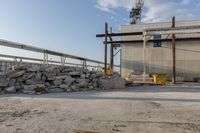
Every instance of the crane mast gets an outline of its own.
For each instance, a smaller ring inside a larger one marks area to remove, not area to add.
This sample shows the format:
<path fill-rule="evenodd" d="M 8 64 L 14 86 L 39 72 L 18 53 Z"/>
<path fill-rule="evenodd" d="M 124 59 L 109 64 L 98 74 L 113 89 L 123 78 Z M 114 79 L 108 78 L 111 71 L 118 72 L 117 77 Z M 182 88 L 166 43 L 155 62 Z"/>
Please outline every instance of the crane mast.
<path fill-rule="evenodd" d="M 130 24 L 139 24 L 141 22 L 141 18 L 142 8 L 144 5 L 144 0 L 136 0 L 135 5 L 132 9 L 130 13 L 130 20 L 131 18 Z"/>

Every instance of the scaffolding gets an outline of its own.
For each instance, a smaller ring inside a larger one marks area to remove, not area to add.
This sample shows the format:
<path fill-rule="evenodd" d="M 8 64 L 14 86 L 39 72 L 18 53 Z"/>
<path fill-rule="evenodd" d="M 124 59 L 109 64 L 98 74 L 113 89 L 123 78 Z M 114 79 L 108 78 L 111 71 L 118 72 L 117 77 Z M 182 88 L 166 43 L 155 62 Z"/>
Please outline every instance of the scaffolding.
<path fill-rule="evenodd" d="M 172 19 L 172 26 L 167 28 L 152 28 L 144 29 L 143 32 L 137 32 L 119 33 L 111 33 L 105 32 L 105 34 L 97 34 L 96 37 L 100 38 L 105 37 L 104 45 L 107 46 L 107 44 L 111 44 L 114 46 L 118 46 L 118 47 L 124 44 L 128 44 L 135 43 L 141 43 L 143 46 L 143 81 L 140 82 L 146 83 L 146 46 L 148 42 L 153 42 L 157 41 L 166 42 L 171 42 L 172 46 L 172 56 L 173 60 L 172 73 L 172 81 L 175 85 L 176 83 L 176 41 L 195 40 L 200 40 L 200 37 L 186 37 L 188 38 L 182 37 L 176 38 L 176 34 L 199 34 L 200 32 L 200 25 L 192 26 L 182 26 L 176 27 L 176 23 L 175 18 L 174 16 Z M 136 35 L 141 35 L 143 39 L 141 40 L 134 40 L 112 41 L 114 40 L 109 41 L 108 42 L 106 38 L 108 37 L 112 38 L 113 37 L 132 36 L 135 36 Z M 152 36 L 157 35 L 157 34 L 170 36 L 171 34 L 171 38 L 165 38 L 155 39 L 151 39 Z M 107 51 L 105 51 L 105 56 L 107 55 Z M 107 63 L 105 59 L 105 64 Z"/>

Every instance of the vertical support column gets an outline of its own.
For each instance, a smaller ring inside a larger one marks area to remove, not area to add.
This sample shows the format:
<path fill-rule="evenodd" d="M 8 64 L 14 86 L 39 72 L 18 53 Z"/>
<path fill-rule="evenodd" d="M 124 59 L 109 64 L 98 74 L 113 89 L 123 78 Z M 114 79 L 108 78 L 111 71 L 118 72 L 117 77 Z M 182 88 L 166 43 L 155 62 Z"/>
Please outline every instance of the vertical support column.
<path fill-rule="evenodd" d="M 146 44 L 147 40 L 146 39 L 146 34 L 148 33 L 144 32 L 143 33 L 143 83 L 147 82 L 146 81 Z"/>
<path fill-rule="evenodd" d="M 122 49 L 120 49 L 120 76 L 122 76 Z"/>
<path fill-rule="evenodd" d="M 48 55 L 45 51 L 44 53 L 43 62 L 44 65 L 48 65 Z"/>
<path fill-rule="evenodd" d="M 105 23 L 105 49 L 104 54 L 105 52 L 104 63 L 104 70 L 105 76 L 107 73 L 107 43 L 108 39 L 107 41 L 108 37 L 108 25 L 109 24 Z"/>
<path fill-rule="evenodd" d="M 83 69 L 87 69 L 87 63 L 85 59 L 84 61 L 83 59 L 82 64 Z"/>
<path fill-rule="evenodd" d="M 110 67 L 113 73 L 114 70 L 114 66 L 113 68 L 114 62 L 114 47 L 112 42 L 110 45 Z M 111 26 L 110 31 L 112 34 L 112 28 Z M 112 38 L 110 37 L 111 42 L 112 40 Z"/>
<path fill-rule="evenodd" d="M 18 61 L 17 62 L 17 58 L 14 58 L 14 64 L 16 65 Z"/>
<path fill-rule="evenodd" d="M 176 40 L 176 35 L 174 34 L 172 34 L 172 50 L 173 64 L 173 69 L 172 67 L 173 71 L 172 80 L 173 84 L 176 84 L 176 42 L 175 44 Z M 172 28 L 175 28 L 175 17 L 173 17 L 172 20 Z"/>
<path fill-rule="evenodd" d="M 61 65 L 65 66 L 63 65 L 65 65 L 66 57 L 65 56 L 61 56 Z"/>

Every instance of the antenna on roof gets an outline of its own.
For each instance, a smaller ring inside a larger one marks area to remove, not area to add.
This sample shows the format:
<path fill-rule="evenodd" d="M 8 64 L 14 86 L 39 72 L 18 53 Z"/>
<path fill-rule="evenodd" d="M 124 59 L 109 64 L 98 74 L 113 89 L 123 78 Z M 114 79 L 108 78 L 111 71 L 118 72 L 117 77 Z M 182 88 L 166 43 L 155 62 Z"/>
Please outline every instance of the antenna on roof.
<path fill-rule="evenodd" d="M 141 21 L 141 17 L 142 9 L 144 5 L 144 0 L 136 0 L 135 5 L 135 7 L 133 7 L 130 13 L 130 20 L 131 18 L 130 24 L 139 24 Z"/>

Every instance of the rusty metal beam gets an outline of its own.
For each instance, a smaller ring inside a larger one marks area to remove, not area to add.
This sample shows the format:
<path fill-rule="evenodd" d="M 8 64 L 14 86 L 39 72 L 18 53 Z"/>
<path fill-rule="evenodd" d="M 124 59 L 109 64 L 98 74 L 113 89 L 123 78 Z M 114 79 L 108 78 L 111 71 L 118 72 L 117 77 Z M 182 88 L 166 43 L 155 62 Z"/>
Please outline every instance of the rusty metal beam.
<path fill-rule="evenodd" d="M 104 73 L 107 74 L 107 46 L 108 42 L 107 44 L 108 38 L 108 25 L 109 24 L 105 23 L 105 36 L 104 34 L 105 39 L 104 46 L 105 44 L 105 48 L 104 51 L 105 49 L 104 54 L 105 54 L 104 59 Z"/>
<path fill-rule="evenodd" d="M 113 48 L 116 48 L 122 46 L 119 44 L 113 44 Z"/>
<path fill-rule="evenodd" d="M 119 46 L 119 43 L 121 45 L 131 43 L 141 43 L 144 41 L 140 40 L 130 40 L 126 41 L 107 41 L 107 44 L 109 44 L 113 43 L 114 45 L 115 47 L 115 45 L 118 46 Z M 200 41 L 200 37 L 193 37 L 191 38 L 176 38 L 176 41 Z M 165 39 L 153 40 L 149 40 L 148 42 L 160 41 L 165 42 L 171 42 L 172 39 L 171 39 L 167 38 L 169 39 Z"/>
<path fill-rule="evenodd" d="M 175 85 L 176 83 L 176 35 L 174 34 L 172 34 L 172 49 L 173 63 L 173 74 L 172 77 L 173 75 L 172 81 Z M 175 22 L 175 17 L 173 17 L 172 20 L 172 28 L 175 28 L 176 20 Z"/>
<path fill-rule="evenodd" d="M 126 36 L 138 35 L 142 35 L 144 33 L 142 32 L 129 32 L 125 33 L 111 33 L 106 36 L 110 37 L 113 37 Z M 97 34 L 96 37 L 99 38 L 105 37 L 105 34 Z"/>

